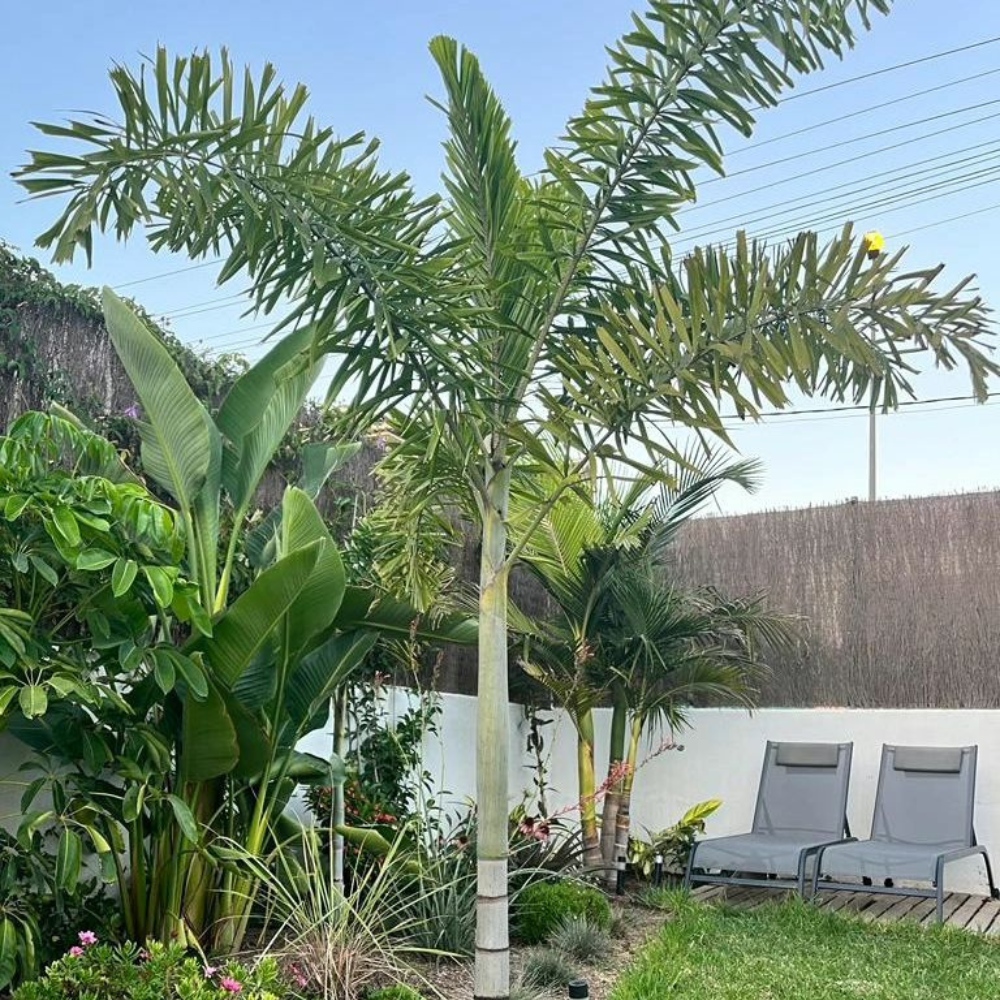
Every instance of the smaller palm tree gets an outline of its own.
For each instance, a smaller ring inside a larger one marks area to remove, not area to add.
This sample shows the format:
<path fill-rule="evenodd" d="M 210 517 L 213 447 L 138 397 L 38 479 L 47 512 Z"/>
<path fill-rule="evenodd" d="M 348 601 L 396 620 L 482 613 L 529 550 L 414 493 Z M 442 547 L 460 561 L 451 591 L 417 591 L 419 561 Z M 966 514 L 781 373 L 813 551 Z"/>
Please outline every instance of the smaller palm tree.
<path fill-rule="evenodd" d="M 609 749 L 609 777 L 620 775 L 606 796 L 601 849 L 610 870 L 610 861 L 627 855 L 633 785 L 644 735 L 651 742 L 666 730 L 670 738 L 688 724 L 688 710 L 697 704 L 727 703 L 753 706 L 758 682 L 766 671 L 760 651 L 788 644 L 793 636 L 794 618 L 768 610 L 763 597 L 728 599 L 712 588 L 684 589 L 664 581 L 662 566 L 650 560 L 621 569 L 612 582 L 602 632 L 602 656 L 611 667 L 611 687 L 614 707 L 611 745 Z"/>

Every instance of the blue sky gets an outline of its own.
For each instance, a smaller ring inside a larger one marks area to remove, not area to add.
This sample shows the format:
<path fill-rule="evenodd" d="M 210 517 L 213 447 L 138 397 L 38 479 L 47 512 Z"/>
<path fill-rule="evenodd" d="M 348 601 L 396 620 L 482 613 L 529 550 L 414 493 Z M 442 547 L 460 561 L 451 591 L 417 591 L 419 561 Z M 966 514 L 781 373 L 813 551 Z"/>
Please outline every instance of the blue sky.
<path fill-rule="evenodd" d="M 107 69 L 114 60 L 131 64 L 162 42 L 173 52 L 227 45 L 237 63 L 274 62 L 285 81 L 307 83 L 317 119 L 345 135 L 362 129 L 382 139 L 385 165 L 410 171 L 421 191 L 436 190 L 441 167 L 441 117 L 424 99 L 440 89 L 425 44 L 436 33 L 452 33 L 475 50 L 513 117 L 523 168 L 531 170 L 604 70 L 603 46 L 627 28 L 632 0 L 509 0 L 504 4 L 435 0 L 390 4 L 193 0 L 132 2 L 50 0 L 45 4 L 5 4 L 0 50 L 0 237 L 25 250 L 53 218 L 53 203 L 25 204 L 8 174 L 38 142 L 28 121 L 58 119 L 69 109 L 112 111 Z M 704 240 L 725 240 L 738 226 L 779 238 L 800 227 L 832 231 L 849 219 L 912 247 L 909 262 L 920 267 L 944 262 L 952 280 L 973 272 L 987 300 L 1000 305 L 1000 263 L 995 237 L 1000 221 L 1000 41 L 863 79 L 856 77 L 1000 36 L 1000 6 L 990 0 L 906 0 L 840 63 L 802 81 L 794 93 L 808 92 L 763 115 L 753 140 L 729 142 L 728 179 L 703 185 L 698 205 L 685 213 L 678 249 Z M 766 483 L 756 497 L 728 494 L 720 501 L 727 512 L 838 501 L 867 493 L 867 420 L 864 414 L 829 413 L 782 416 L 733 432 L 739 449 L 765 461 Z M 879 492 L 882 497 L 1000 487 L 1000 397 L 985 406 L 948 402 L 908 409 L 879 420 Z M 81 264 L 58 271 L 65 280 L 121 287 L 167 321 L 182 338 L 217 350 L 235 347 L 257 357 L 261 319 L 243 318 L 238 285 L 216 288 L 212 268 L 185 270 L 188 260 L 151 255 L 139 240 L 122 247 L 108 241 L 98 246 L 91 272 Z M 917 382 L 923 399 L 967 395 L 967 379 L 928 371 Z"/>

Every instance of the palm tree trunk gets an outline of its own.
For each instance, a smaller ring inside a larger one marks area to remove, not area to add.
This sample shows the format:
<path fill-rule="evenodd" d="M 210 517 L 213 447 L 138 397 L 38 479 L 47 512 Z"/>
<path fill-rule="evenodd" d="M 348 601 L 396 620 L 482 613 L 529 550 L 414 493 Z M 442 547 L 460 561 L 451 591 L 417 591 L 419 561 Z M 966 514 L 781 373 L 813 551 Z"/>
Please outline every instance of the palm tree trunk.
<path fill-rule="evenodd" d="M 607 789 L 604 801 L 601 829 L 601 853 L 603 862 L 607 869 L 606 878 L 609 886 L 613 887 L 615 880 L 614 864 L 615 860 L 615 832 L 622 787 L 622 780 L 611 784 L 611 779 L 625 757 L 626 726 L 627 720 L 627 703 L 624 690 L 620 684 L 615 684 L 612 689 L 613 705 L 607 778 L 606 776 Z"/>
<path fill-rule="evenodd" d="M 475 994 L 476 1000 L 492 1000 L 509 996 L 509 945 L 507 879 L 508 834 L 508 747 L 509 735 L 507 665 L 507 517 L 511 474 L 503 461 L 503 451 L 494 440 L 494 453 L 487 465 L 487 490 L 484 504 L 480 586 L 477 721 L 477 801 L 478 805 Z"/>
<path fill-rule="evenodd" d="M 581 829 L 583 841 L 583 859 L 586 867 L 595 869 L 601 867 L 601 852 L 597 818 L 596 795 L 595 746 L 593 710 L 588 709 L 577 716 L 578 750 L 578 784 L 581 818 Z"/>
<path fill-rule="evenodd" d="M 628 856 L 628 847 L 630 827 L 631 800 L 639 748 L 645 720 L 641 715 L 632 715 L 628 754 L 626 760 L 628 766 L 622 780 L 621 794 L 616 822 L 614 850 L 615 858 Z"/>

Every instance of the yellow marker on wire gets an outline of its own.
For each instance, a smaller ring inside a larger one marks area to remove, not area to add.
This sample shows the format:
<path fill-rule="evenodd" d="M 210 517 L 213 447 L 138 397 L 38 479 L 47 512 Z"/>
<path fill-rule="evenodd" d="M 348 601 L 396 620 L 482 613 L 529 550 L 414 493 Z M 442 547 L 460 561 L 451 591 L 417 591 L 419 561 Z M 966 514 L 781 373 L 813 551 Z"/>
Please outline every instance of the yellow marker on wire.
<path fill-rule="evenodd" d="M 878 257 L 880 253 L 884 251 L 885 247 L 885 239 L 879 231 L 870 231 L 864 234 L 863 239 L 864 248 L 869 259 L 874 259 Z"/>

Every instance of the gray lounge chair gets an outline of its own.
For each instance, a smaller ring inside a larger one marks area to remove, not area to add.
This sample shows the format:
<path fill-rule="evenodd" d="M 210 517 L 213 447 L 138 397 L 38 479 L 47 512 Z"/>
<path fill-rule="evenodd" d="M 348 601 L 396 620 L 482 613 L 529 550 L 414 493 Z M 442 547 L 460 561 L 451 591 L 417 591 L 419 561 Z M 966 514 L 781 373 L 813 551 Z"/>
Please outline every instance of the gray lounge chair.
<path fill-rule="evenodd" d="M 853 744 L 785 743 L 767 742 L 751 833 L 705 840 L 695 843 L 687 866 L 685 884 L 707 883 L 788 888 L 795 885 L 802 896 L 805 892 L 808 865 L 822 847 L 848 836 L 846 808 Z"/>
<path fill-rule="evenodd" d="M 976 855 L 983 857 L 991 896 L 999 898 L 986 848 L 977 844 L 973 821 L 977 754 L 977 747 L 928 747 L 884 745 L 883 749 L 870 839 L 821 849 L 813 873 L 813 895 L 818 891 L 849 890 L 935 898 L 938 922 L 943 918 L 945 868 L 950 862 Z M 932 888 L 898 887 L 896 881 L 932 883 Z M 845 877 L 862 881 L 844 882 Z"/>

